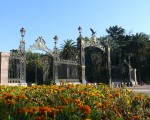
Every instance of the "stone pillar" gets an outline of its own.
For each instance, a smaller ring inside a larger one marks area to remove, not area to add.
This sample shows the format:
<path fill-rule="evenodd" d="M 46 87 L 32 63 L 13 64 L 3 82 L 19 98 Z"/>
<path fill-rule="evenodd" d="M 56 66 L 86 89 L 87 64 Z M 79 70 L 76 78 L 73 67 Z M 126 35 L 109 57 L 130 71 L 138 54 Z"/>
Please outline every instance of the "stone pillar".
<path fill-rule="evenodd" d="M 8 85 L 8 72 L 9 58 L 10 54 L 5 52 L 0 52 L 0 85 Z"/>
<path fill-rule="evenodd" d="M 79 36 L 77 39 L 77 46 L 78 56 L 79 70 L 78 68 L 79 81 L 83 83 L 84 84 L 86 84 L 85 75 L 85 57 L 84 44 L 84 40 L 81 34 L 81 32 Z"/>
<path fill-rule="evenodd" d="M 58 78 L 58 63 L 59 57 L 58 50 L 55 44 L 54 50 L 53 63 L 53 78 L 54 84 L 58 84 L 59 83 Z"/>
<path fill-rule="evenodd" d="M 136 69 L 134 69 L 134 77 L 135 85 L 138 85 L 136 74 Z"/>

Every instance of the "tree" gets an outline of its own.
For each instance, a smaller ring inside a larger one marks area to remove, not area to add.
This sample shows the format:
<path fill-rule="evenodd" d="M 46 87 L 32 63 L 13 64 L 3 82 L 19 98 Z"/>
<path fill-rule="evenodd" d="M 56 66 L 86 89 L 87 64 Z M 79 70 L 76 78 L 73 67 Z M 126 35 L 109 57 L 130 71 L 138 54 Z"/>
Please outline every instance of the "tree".
<path fill-rule="evenodd" d="M 108 37 L 110 38 L 109 40 L 109 44 L 111 48 L 111 55 L 112 65 L 116 66 L 121 64 L 121 62 L 124 58 L 123 57 L 122 51 L 123 53 L 122 48 L 124 47 L 126 40 L 125 29 L 121 28 L 123 27 L 119 27 L 117 25 L 113 26 L 111 28 L 111 26 L 107 29 L 106 30 L 107 34 L 108 32 Z"/>
<path fill-rule="evenodd" d="M 77 51 L 76 47 L 75 42 L 72 41 L 74 40 L 70 40 L 66 39 L 68 40 L 64 40 L 64 44 L 61 45 L 61 50 L 60 55 L 62 59 L 73 60 L 77 59 L 76 58 Z"/>
<path fill-rule="evenodd" d="M 53 65 L 52 64 L 53 61 L 52 61 L 52 57 L 46 54 L 41 54 L 41 53 L 32 53 L 32 52 L 28 52 L 26 53 L 26 73 L 28 74 L 26 76 L 27 78 L 26 78 L 27 79 L 27 82 L 35 82 L 39 84 L 43 84 L 43 76 L 45 74 L 45 72 L 47 72 L 47 69 L 49 74 L 48 74 L 48 79 L 50 81 L 52 79 L 53 76 L 52 77 Z M 45 65 L 47 64 L 48 66 Z M 45 66 L 47 67 L 45 68 Z M 44 67 L 45 69 L 43 69 Z M 48 62 L 48 63 L 47 62 Z"/>
<path fill-rule="evenodd" d="M 134 35 L 132 35 L 132 39 L 129 43 L 128 46 L 130 53 L 130 54 L 132 58 L 132 66 L 137 69 L 137 79 L 140 84 L 142 81 L 141 76 L 142 78 L 142 74 L 141 74 L 143 70 L 144 66 L 144 61 L 145 63 L 147 53 L 150 43 L 149 38 L 146 34 L 142 33 L 137 33 Z"/>
<path fill-rule="evenodd" d="M 111 25 L 107 30 L 106 28 L 106 32 L 110 35 L 108 36 L 111 37 L 111 41 L 112 39 L 111 44 L 112 46 L 110 47 L 115 47 L 121 44 L 123 39 L 124 39 L 125 35 L 125 29 L 121 28 L 123 27 L 119 27 L 116 25 L 114 26 L 111 27 Z"/>
<path fill-rule="evenodd" d="M 37 53 L 27 52 L 26 55 L 26 62 L 27 76 L 27 82 L 36 82 L 37 84 L 37 79 L 41 79 L 43 78 L 39 78 L 37 74 L 37 70 L 40 70 L 41 71 L 43 65 L 41 56 L 43 56 L 39 53 Z"/>

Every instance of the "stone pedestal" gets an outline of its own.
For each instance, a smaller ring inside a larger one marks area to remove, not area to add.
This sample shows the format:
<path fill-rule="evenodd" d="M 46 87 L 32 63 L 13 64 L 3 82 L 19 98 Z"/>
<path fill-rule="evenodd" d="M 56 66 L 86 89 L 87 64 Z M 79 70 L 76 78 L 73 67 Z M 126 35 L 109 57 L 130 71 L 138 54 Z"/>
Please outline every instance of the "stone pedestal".
<path fill-rule="evenodd" d="M 8 72 L 9 58 L 10 54 L 5 52 L 0 52 L 0 85 L 8 85 Z"/>

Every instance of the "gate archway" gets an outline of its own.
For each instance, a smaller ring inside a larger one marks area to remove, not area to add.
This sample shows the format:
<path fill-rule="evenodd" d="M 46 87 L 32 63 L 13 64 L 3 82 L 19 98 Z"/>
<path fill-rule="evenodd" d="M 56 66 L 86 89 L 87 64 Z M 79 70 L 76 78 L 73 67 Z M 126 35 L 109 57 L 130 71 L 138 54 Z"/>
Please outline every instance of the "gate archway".
<path fill-rule="evenodd" d="M 53 57 L 53 53 L 46 45 L 46 44 L 45 40 L 41 37 L 39 37 L 36 41 L 35 39 L 35 43 L 29 47 L 28 51 L 27 49 L 28 53 L 30 51 L 36 50 L 40 50 L 44 51 L 49 55 Z"/>
<path fill-rule="evenodd" d="M 31 72 L 33 72 L 34 75 L 35 73 L 34 79 L 36 80 L 34 80 L 36 84 L 41 84 L 46 83 L 44 84 L 49 83 L 49 85 L 52 81 L 52 73 L 53 67 L 52 69 L 53 65 L 52 66 L 53 58 L 53 53 L 47 46 L 45 40 L 41 37 L 39 37 L 36 41 L 35 39 L 35 43 L 29 47 L 29 50 L 28 48 L 27 53 L 29 53 L 33 51 L 38 50 L 46 52 L 45 54 L 35 53 L 34 52 L 35 57 L 38 57 L 34 59 L 34 70 L 31 71 L 31 69 L 29 73 L 29 71 L 26 72 L 29 74 Z M 28 75 L 27 76 L 28 80 L 29 79 L 29 75 Z M 40 67 L 39 65 L 40 63 Z"/>
<path fill-rule="evenodd" d="M 98 53 L 95 53 L 91 54 L 92 59 L 94 59 L 91 61 L 99 62 L 103 62 L 104 64 L 104 66 L 103 66 L 107 71 L 107 75 L 105 76 L 109 77 L 107 79 L 107 83 L 108 81 L 110 85 L 111 83 L 111 68 L 110 53 L 110 49 L 108 43 L 103 44 L 102 45 L 100 41 L 98 41 L 95 35 L 95 33 L 91 28 L 92 34 L 92 35 L 89 41 L 86 42 L 82 36 L 81 34 L 82 30 L 82 28 L 80 27 L 78 28 L 79 32 L 79 37 L 77 39 L 77 48 L 79 55 L 78 53 L 79 59 L 79 65 L 80 63 L 79 71 L 80 75 L 79 76 L 80 81 L 82 81 L 82 83 L 86 83 L 87 82 L 86 75 L 87 75 L 86 71 L 86 67 L 87 67 L 85 63 L 86 63 L 85 60 L 86 56 L 85 58 L 86 52 L 85 54 L 85 49 L 91 47 L 91 48 L 95 48 L 99 50 L 104 54 L 105 54 L 105 58 L 106 58 L 105 61 L 101 59 L 104 58 L 103 56 L 102 58 L 102 54 Z M 96 80 L 95 82 L 102 82 L 97 80 Z M 95 66 L 97 65 L 94 62 Z"/>

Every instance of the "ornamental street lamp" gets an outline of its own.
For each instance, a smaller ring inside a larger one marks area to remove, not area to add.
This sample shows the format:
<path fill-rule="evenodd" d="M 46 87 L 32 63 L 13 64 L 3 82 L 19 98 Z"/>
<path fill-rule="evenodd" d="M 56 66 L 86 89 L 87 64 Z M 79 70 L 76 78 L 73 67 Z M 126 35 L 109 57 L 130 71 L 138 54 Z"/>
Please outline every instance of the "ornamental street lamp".
<path fill-rule="evenodd" d="M 22 39 L 20 41 L 20 47 L 19 45 L 20 51 L 19 50 L 20 54 L 20 83 L 22 83 L 26 81 L 26 63 L 25 59 L 26 61 L 25 48 L 25 40 L 23 40 L 24 36 L 25 36 L 25 32 L 26 32 L 24 28 L 22 27 L 20 30 L 21 35 Z"/>
<path fill-rule="evenodd" d="M 24 28 L 22 27 L 20 30 L 20 32 L 23 40 L 24 35 L 25 37 L 25 32 L 26 32 Z"/>
<path fill-rule="evenodd" d="M 78 30 L 81 35 L 82 30 L 83 29 L 79 26 Z"/>
<path fill-rule="evenodd" d="M 53 39 L 54 39 L 55 46 L 55 48 L 58 41 L 58 38 L 56 34 Z"/>
<path fill-rule="evenodd" d="M 58 50 L 56 46 L 57 42 L 58 42 L 58 38 L 56 34 L 53 39 L 54 39 L 55 46 L 54 49 L 54 55 L 53 68 L 53 79 L 54 83 L 57 83 L 58 81 L 58 64 L 56 62 L 58 59 Z"/>
<path fill-rule="evenodd" d="M 25 50 L 25 42 L 23 38 L 24 38 L 26 30 L 22 27 L 20 30 L 21 36 L 22 38 L 20 42 L 20 50 L 21 52 Z"/>

